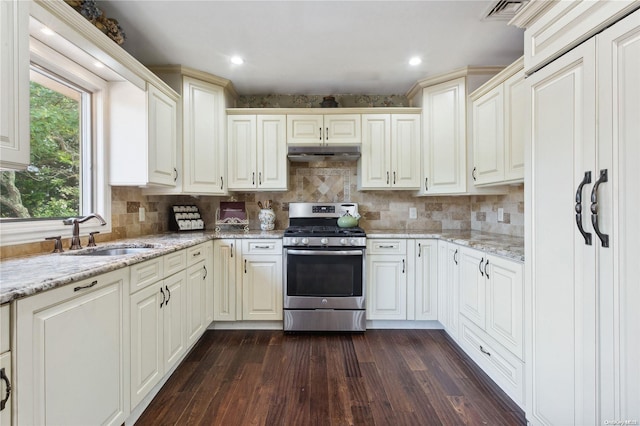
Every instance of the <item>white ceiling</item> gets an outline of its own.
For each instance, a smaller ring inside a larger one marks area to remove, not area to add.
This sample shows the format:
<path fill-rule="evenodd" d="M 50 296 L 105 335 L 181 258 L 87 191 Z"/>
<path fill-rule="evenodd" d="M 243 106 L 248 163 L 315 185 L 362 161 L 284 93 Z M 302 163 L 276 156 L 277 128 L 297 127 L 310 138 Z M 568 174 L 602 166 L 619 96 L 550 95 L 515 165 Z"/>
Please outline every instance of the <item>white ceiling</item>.
<path fill-rule="evenodd" d="M 504 21 L 482 21 L 482 16 L 493 2 L 488 0 L 407 1 L 213 1 L 104 0 L 98 3 L 108 17 L 118 19 L 127 36 L 124 48 L 145 65 L 180 64 L 230 79 L 240 94 L 405 94 L 418 80 L 468 65 L 507 65 L 523 54 L 523 32 Z M 233 65 L 228 61 L 232 55 L 241 55 L 245 60 L 244 65 Z M 407 64 L 411 56 L 420 56 L 423 62 L 415 68 Z"/>

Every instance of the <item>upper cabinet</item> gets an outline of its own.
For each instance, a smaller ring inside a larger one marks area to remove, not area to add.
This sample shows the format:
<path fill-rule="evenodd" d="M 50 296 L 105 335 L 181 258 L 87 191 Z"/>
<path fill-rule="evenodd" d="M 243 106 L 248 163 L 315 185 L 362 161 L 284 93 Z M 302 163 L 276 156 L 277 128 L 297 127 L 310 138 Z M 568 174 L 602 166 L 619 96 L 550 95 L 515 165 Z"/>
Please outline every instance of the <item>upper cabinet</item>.
<path fill-rule="evenodd" d="M 434 195 L 488 193 L 496 193 L 501 192 L 496 190 L 479 190 L 473 185 L 470 166 L 473 156 L 473 148 L 469 134 L 472 128 L 472 115 L 467 113 L 468 106 L 468 93 L 485 82 L 499 70 L 495 68 L 466 68 L 422 81 L 412 91 L 418 98 L 417 102 L 422 104 L 423 112 L 423 132 L 421 160 L 422 164 L 422 175 L 418 195 Z"/>
<path fill-rule="evenodd" d="M 152 69 L 155 73 L 181 96 L 181 102 L 178 102 L 178 141 L 175 153 L 178 171 L 175 187 L 155 188 L 145 191 L 151 194 L 226 195 L 228 190 L 227 183 L 226 116 L 226 106 L 234 102 L 235 92 L 230 81 L 210 74 L 179 65 L 154 66 Z"/>
<path fill-rule="evenodd" d="M 358 164 L 358 189 L 417 189 L 420 185 L 420 158 L 421 118 L 419 114 L 362 114 L 362 156 Z"/>
<path fill-rule="evenodd" d="M 29 47 L 28 43 L 29 7 L 29 2 L 17 0 L 2 0 L 0 6 L 0 169 L 13 169 L 18 170 L 26 168 L 30 162 L 29 105 Z"/>
<path fill-rule="evenodd" d="M 321 146 L 335 144 L 359 144 L 362 142 L 361 131 L 361 118 L 360 114 L 321 114 L 287 115 L 287 143 L 291 145 L 316 145 Z"/>
<path fill-rule="evenodd" d="M 473 121 L 473 150 L 472 177 L 475 185 L 491 185 L 520 182 L 524 180 L 524 154 L 526 93 L 524 82 L 523 59 L 521 58 L 471 94 Z"/>
<path fill-rule="evenodd" d="M 176 156 L 177 138 L 177 106 L 178 96 L 169 90 L 161 90 L 151 84 L 147 84 L 147 91 L 142 91 L 129 82 L 115 82 L 110 84 L 109 114 L 110 118 L 110 183 L 114 185 L 131 186 L 144 186 L 153 185 L 174 186 L 178 176 Z"/>
<path fill-rule="evenodd" d="M 286 115 L 228 115 L 229 190 L 287 190 L 288 172 L 288 165 L 286 147 Z"/>

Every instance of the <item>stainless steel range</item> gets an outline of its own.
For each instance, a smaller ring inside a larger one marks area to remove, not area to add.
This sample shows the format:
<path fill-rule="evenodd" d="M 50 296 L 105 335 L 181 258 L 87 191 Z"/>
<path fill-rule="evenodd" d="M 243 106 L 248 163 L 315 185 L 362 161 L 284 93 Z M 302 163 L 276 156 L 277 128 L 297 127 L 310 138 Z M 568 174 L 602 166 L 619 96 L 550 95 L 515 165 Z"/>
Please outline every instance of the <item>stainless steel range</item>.
<path fill-rule="evenodd" d="M 340 228 L 337 224 L 338 218 L 348 212 L 352 215 L 357 215 L 358 205 L 351 203 L 290 203 L 289 208 L 289 227 L 285 230 L 283 239 L 285 292 L 284 297 L 284 331 L 366 331 L 365 300 L 365 257 L 366 235 L 363 229 L 358 227 Z"/>

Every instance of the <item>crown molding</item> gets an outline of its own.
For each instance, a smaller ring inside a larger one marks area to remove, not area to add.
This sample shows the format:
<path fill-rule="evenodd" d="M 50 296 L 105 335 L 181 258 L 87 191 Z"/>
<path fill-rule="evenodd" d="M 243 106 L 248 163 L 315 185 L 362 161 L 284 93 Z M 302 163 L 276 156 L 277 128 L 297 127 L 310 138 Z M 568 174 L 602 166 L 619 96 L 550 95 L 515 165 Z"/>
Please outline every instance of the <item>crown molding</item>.
<path fill-rule="evenodd" d="M 476 75 L 495 75 L 505 68 L 502 66 L 467 66 L 445 73 L 439 74 L 420 80 L 413 85 L 406 95 L 408 99 L 411 99 L 420 93 L 422 89 L 428 87 L 462 77 L 466 77 Z"/>

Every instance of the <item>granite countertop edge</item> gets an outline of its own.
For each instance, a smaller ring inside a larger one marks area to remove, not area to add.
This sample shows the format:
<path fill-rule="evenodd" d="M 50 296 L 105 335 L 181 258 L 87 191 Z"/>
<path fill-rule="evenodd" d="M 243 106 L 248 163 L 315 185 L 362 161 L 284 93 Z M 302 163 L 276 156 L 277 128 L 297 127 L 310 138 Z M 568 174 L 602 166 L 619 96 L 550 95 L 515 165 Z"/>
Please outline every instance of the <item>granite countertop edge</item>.
<path fill-rule="evenodd" d="M 187 248 L 215 239 L 247 238 L 256 239 L 283 238 L 283 230 L 268 231 L 252 230 L 248 232 L 231 230 L 217 233 L 213 231 L 157 234 L 120 240 L 99 244 L 97 248 L 106 247 L 154 247 L 150 251 L 137 254 L 118 256 L 83 256 L 76 252 L 66 251 L 60 254 L 43 254 L 0 261 L 0 304 L 6 303 L 89 278 L 149 260 L 169 253 Z M 518 261 L 524 262 L 524 238 L 474 231 L 448 231 L 432 232 L 421 230 L 367 230 L 367 238 L 419 238 L 443 240 L 485 251 Z M 82 249 L 88 251 L 94 249 Z"/>

